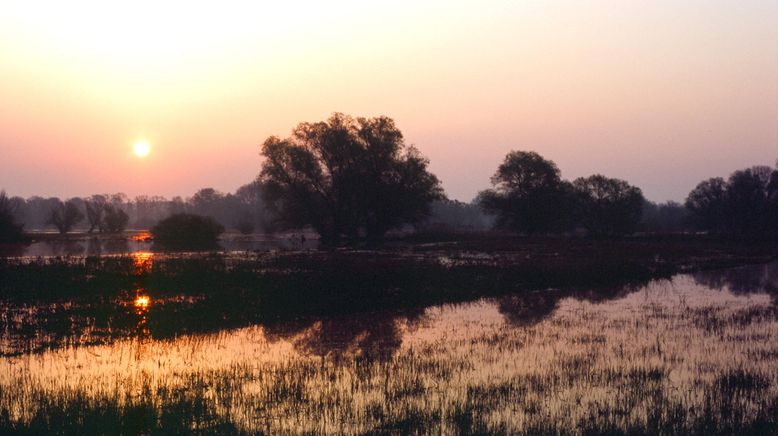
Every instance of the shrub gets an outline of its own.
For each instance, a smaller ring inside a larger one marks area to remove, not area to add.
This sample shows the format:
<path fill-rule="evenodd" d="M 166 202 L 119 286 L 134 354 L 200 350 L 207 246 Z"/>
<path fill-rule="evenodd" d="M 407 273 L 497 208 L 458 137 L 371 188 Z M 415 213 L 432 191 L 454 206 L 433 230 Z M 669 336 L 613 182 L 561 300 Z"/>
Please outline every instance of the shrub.
<path fill-rule="evenodd" d="M 178 213 L 165 218 L 152 228 L 151 231 L 155 241 L 165 244 L 188 245 L 211 245 L 215 244 L 218 237 L 225 230 L 223 226 L 211 218 L 193 214 L 182 213 Z"/>

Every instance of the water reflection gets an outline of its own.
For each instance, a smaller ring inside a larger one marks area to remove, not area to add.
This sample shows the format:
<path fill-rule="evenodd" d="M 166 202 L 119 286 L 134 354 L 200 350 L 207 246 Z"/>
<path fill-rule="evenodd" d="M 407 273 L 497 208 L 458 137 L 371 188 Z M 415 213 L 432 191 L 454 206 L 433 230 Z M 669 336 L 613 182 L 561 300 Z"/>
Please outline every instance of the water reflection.
<path fill-rule="evenodd" d="M 728 290 L 733 293 L 739 295 L 745 295 L 755 293 L 766 293 L 772 296 L 775 305 L 778 305 L 778 262 L 774 262 L 766 264 L 747 266 L 722 270 L 698 272 L 693 275 L 695 281 L 700 284 L 713 288 L 723 290 Z"/>
<path fill-rule="evenodd" d="M 150 305 L 151 301 L 149 295 L 137 295 L 134 301 L 134 305 L 138 311 L 138 313 L 145 313 L 148 309 Z"/>
<path fill-rule="evenodd" d="M 148 242 L 152 240 L 152 235 L 150 232 L 146 231 L 141 231 L 131 236 L 131 240 L 138 242 Z"/>
<path fill-rule="evenodd" d="M 335 358 L 357 355 L 378 359 L 391 358 L 401 343 L 401 333 L 424 323 L 424 309 L 422 304 L 369 312 L 347 308 L 358 315 L 344 315 L 338 309 L 356 299 L 365 286 L 374 286 L 378 295 L 401 291 L 410 296 L 428 292 L 429 281 L 403 280 L 403 270 L 387 278 L 372 275 L 356 279 L 352 271 L 343 271 L 344 276 L 288 274 L 286 261 L 280 263 L 282 273 L 257 276 L 254 262 L 235 261 L 223 256 L 198 255 L 171 258 L 149 251 L 139 251 L 128 257 L 89 258 L 82 260 L 85 282 L 68 283 L 74 278 L 66 275 L 36 303 L 31 300 L 2 303 L 1 354 L 9 355 L 58 347 L 68 344 L 99 344 L 139 335 L 152 339 L 171 339 L 183 334 L 205 334 L 254 325 L 264 326 L 269 339 L 289 341 L 301 353 Z M 619 286 L 529 291 L 501 296 L 492 300 L 508 325 L 519 328 L 531 327 L 555 315 L 565 299 L 601 304 L 620 299 L 645 288 L 660 289 L 660 283 L 632 284 Z M 772 296 L 774 307 L 778 293 L 778 263 L 694 274 L 696 283 L 722 291 L 728 290 L 738 295 L 766 293 Z M 312 295 L 303 305 L 295 295 Z M 337 288 L 351 277 L 348 289 Z M 315 294 L 299 293 L 312 288 L 319 290 Z"/>
<path fill-rule="evenodd" d="M 32 355 L 0 359 L 0 414 L 16 423 L 59 422 L 72 414 L 85 422 L 105 426 L 148 425 L 134 431 L 151 434 L 158 424 L 165 430 L 191 431 L 193 421 L 202 432 L 295 433 L 512 433 L 531 432 L 563 434 L 608 429 L 614 433 L 708 434 L 724 427 L 738 433 L 771 434 L 778 397 L 778 326 L 775 316 L 760 316 L 744 324 L 743 314 L 762 313 L 774 303 L 776 265 L 718 272 L 681 276 L 636 287 L 538 291 L 466 303 L 439 305 L 407 312 L 391 311 L 249 324 L 207 333 L 181 334 L 161 340 L 138 340 L 126 337 L 103 345 L 68 346 Z M 170 306 L 183 303 L 153 287 L 138 288 L 123 301 L 141 330 Z M 185 304 L 209 304 L 208 296 Z"/>
<path fill-rule="evenodd" d="M 541 322 L 554 314 L 562 300 L 567 298 L 594 303 L 601 303 L 621 298 L 638 291 L 648 286 L 659 287 L 657 282 L 645 281 L 624 284 L 616 286 L 605 286 L 581 288 L 539 290 L 504 296 L 497 299 L 499 313 L 504 315 L 509 324 L 516 327 L 527 327 Z"/>
<path fill-rule="evenodd" d="M 82 241 L 74 240 L 51 240 L 44 243 L 50 255 L 57 256 L 63 256 L 82 255 L 86 251 Z"/>
<path fill-rule="evenodd" d="M 181 247 L 168 247 L 154 243 L 151 234 L 147 231 L 140 231 L 127 235 L 68 235 L 64 237 L 52 234 L 41 234 L 33 235 L 33 242 L 26 244 L 0 244 L 0 257 L 36 256 L 74 256 L 85 255 L 91 256 L 127 254 L 139 251 L 178 252 Z M 224 234 L 218 244 L 210 247 L 184 247 L 186 251 L 191 251 L 264 252 L 274 250 L 290 251 L 295 250 L 316 250 L 320 244 L 317 239 L 308 238 L 303 240 L 298 236 L 292 236 L 272 237 L 264 235 L 244 235 Z"/>
<path fill-rule="evenodd" d="M 560 291 L 548 290 L 550 291 L 535 291 L 522 294 L 510 295 L 502 297 L 497 300 L 499 312 L 504 315 L 507 322 L 514 326 L 520 327 L 533 325 L 552 315 L 557 308 L 560 300 L 564 297 Z"/>
<path fill-rule="evenodd" d="M 152 268 L 154 257 L 154 253 L 145 251 L 139 251 L 131 254 L 131 258 L 133 259 L 133 263 L 135 268 L 135 274 L 139 276 L 150 272 Z"/>
<path fill-rule="evenodd" d="M 265 332 L 269 341 L 289 341 L 300 354 L 332 358 L 336 360 L 357 356 L 372 360 L 389 360 L 401 346 L 403 333 L 414 330 L 425 321 L 425 309 L 418 309 L 400 312 L 392 311 L 361 314 L 346 317 L 328 318 L 265 325 Z"/>

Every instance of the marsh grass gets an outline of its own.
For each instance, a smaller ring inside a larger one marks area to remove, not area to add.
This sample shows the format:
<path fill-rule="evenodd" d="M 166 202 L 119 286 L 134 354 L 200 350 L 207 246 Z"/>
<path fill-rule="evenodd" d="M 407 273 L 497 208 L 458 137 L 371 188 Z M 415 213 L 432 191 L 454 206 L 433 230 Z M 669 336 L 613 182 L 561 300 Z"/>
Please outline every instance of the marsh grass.
<path fill-rule="evenodd" d="M 346 319 L 284 327 L 250 326 L 203 334 L 183 334 L 173 338 L 126 337 L 104 345 L 65 346 L 44 352 L 4 358 L 0 364 L 0 430 L 24 433 L 347 433 L 646 434 L 771 434 L 778 428 L 778 327 L 770 294 L 735 295 L 725 282 L 721 290 L 710 288 L 687 276 L 677 276 L 601 300 L 586 299 L 586 293 L 562 295 L 540 320 L 521 322 L 528 307 L 547 307 L 546 303 L 520 303 L 517 294 L 432 307 L 410 316 L 370 314 L 348 324 Z"/>
<path fill-rule="evenodd" d="M 5 259 L 0 264 L 0 323 L 0 431 L 35 434 L 304 433 L 701 434 L 774 433 L 778 425 L 778 308 L 778 263 L 673 277 L 683 264 L 638 252 L 600 260 L 576 245 L 572 254 L 552 250 L 477 252 L 454 250 L 341 251 L 296 253 L 137 253 L 125 256 Z M 133 304 L 141 294 L 148 304 Z M 727 258 L 715 255 L 714 266 Z"/>

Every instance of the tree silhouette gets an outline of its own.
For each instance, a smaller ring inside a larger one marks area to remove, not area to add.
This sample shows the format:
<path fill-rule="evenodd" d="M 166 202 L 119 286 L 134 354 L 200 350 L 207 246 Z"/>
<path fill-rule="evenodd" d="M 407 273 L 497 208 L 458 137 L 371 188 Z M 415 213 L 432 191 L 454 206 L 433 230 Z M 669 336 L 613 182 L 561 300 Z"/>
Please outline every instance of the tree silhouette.
<path fill-rule="evenodd" d="M 48 223 L 56 227 L 60 234 L 64 234 L 70 231 L 77 224 L 85 218 L 74 199 L 70 199 L 65 202 L 58 201 L 52 209 L 49 216 Z"/>
<path fill-rule="evenodd" d="M 592 235 L 622 235 L 634 232 L 641 218 L 642 209 L 645 201 L 640 189 L 630 185 L 625 181 L 597 174 L 584 178 L 576 179 L 573 184 L 578 199 L 577 203 L 581 223 Z"/>
<path fill-rule="evenodd" d="M 23 242 L 26 238 L 23 231 L 23 226 L 15 222 L 14 215 L 14 208 L 11 201 L 7 196 L 5 191 L 0 191 L 0 243 L 6 243 Z"/>
<path fill-rule="evenodd" d="M 369 239 L 380 240 L 387 231 L 403 224 L 417 222 L 428 214 L 430 201 L 443 198 L 439 180 L 427 170 L 428 162 L 414 147 L 405 145 L 401 132 L 389 117 L 355 118 L 337 113 L 324 122 L 298 124 L 289 138 L 269 137 L 262 146 L 262 154 L 265 158 L 259 180 L 264 186 L 264 199 L 282 221 L 293 227 L 311 226 L 317 231 L 324 243 L 334 243 L 344 236 L 354 240 L 363 232 Z"/>
<path fill-rule="evenodd" d="M 718 233 L 724 232 L 729 228 L 728 221 L 728 215 L 727 184 L 724 179 L 720 178 L 712 178 L 699 183 L 689 194 L 685 202 L 685 206 L 690 212 L 692 221 L 696 227 L 713 232 Z"/>
<path fill-rule="evenodd" d="M 560 172 L 554 162 L 545 159 L 536 152 L 512 151 L 506 157 L 491 180 L 493 188 L 479 193 L 478 201 L 486 212 L 497 216 L 497 225 L 528 234 L 545 233 L 561 230 L 569 225 L 572 188 L 569 183 L 561 180 Z"/>
<path fill-rule="evenodd" d="M 766 166 L 755 166 L 750 168 L 733 172 L 727 181 L 721 178 L 714 178 L 702 182 L 691 191 L 686 201 L 686 206 L 696 227 L 709 232 L 752 236 L 778 234 L 778 171 Z"/>
<path fill-rule="evenodd" d="M 728 180 L 727 193 L 728 207 L 731 229 L 734 233 L 743 234 L 762 234 L 767 230 L 768 192 L 768 187 L 772 170 L 768 167 L 760 166 L 734 172 Z"/>
<path fill-rule="evenodd" d="M 121 232 L 126 228 L 129 221 L 129 216 L 124 210 L 112 206 L 107 203 L 104 207 L 104 212 L 102 228 L 107 232 L 112 233 L 117 233 Z"/>
<path fill-rule="evenodd" d="M 179 213 L 170 216 L 162 220 L 150 230 L 153 236 L 155 241 L 163 244 L 185 246 L 210 246 L 215 244 L 218 237 L 225 230 L 223 226 L 212 218 L 193 214 Z"/>
<path fill-rule="evenodd" d="M 93 195 L 85 201 L 86 217 L 90 227 L 89 228 L 88 233 L 92 233 L 97 228 L 99 232 L 103 232 L 103 216 L 105 211 L 105 207 L 107 203 L 106 196 L 100 195 Z"/>

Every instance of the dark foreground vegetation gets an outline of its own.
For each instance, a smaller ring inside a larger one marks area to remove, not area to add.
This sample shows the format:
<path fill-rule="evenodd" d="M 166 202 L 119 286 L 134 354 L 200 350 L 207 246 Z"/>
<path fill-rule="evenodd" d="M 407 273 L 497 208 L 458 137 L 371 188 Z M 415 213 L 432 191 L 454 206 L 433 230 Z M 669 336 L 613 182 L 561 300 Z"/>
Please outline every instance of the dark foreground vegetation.
<path fill-rule="evenodd" d="M 773 299 L 756 304 L 747 299 L 706 303 L 717 294 L 677 296 L 690 283 L 660 284 L 674 273 L 775 259 L 774 244 L 690 239 L 573 240 L 561 238 L 498 238 L 489 242 L 490 253 L 474 251 L 475 243 L 418 245 L 411 249 L 364 251 L 359 250 L 245 254 L 155 255 L 148 253 L 88 258 L 10 259 L 0 262 L 2 312 L 2 359 L 21 359 L 7 370 L 18 379 L 0 379 L 0 431 L 28 433 L 252 433 L 305 432 L 452 433 L 733 434 L 766 434 L 776 429 L 778 375 L 771 365 L 778 362 L 773 336 L 778 309 L 778 269 L 767 267 L 695 274 L 695 282 L 713 288 L 726 287 L 737 294 L 766 293 Z M 470 302 L 486 295 L 506 323 L 482 326 L 457 322 L 460 336 L 403 347 L 403 324 L 411 331 L 426 325 L 429 304 Z M 248 350 L 262 343 L 289 342 L 306 358 L 266 362 Z M 634 305 L 600 313 L 596 306 L 625 297 L 648 283 L 656 289 L 630 301 Z M 75 368 L 101 365 L 111 356 L 118 356 L 117 373 L 104 379 L 102 365 L 92 372 Z M 238 334 L 238 357 L 227 338 Z M 150 373 L 135 363 L 150 360 Z M 221 367 L 212 367 L 214 359 L 228 359 Z M 570 297 L 582 303 L 569 309 Z M 63 380 L 84 380 L 71 386 Z"/>

